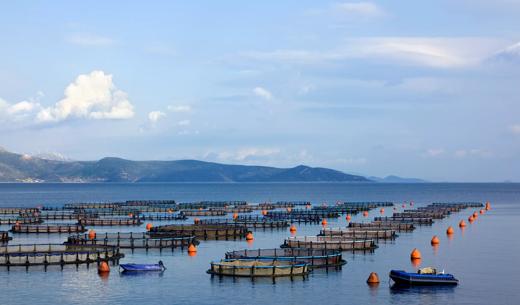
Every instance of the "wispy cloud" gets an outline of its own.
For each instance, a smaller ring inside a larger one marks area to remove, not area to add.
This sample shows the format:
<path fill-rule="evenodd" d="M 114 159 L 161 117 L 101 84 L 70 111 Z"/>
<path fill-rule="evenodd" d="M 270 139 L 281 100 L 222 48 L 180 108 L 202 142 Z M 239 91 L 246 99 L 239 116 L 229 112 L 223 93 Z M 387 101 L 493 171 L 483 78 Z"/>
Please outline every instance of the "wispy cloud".
<path fill-rule="evenodd" d="M 374 3 L 370 2 L 346 2 L 340 3 L 334 5 L 335 11 L 349 17 L 369 17 L 371 18 L 376 17 L 380 17 L 385 15 L 385 11 L 381 7 Z"/>
<path fill-rule="evenodd" d="M 250 161 L 265 160 L 265 159 L 279 154 L 282 151 L 278 148 L 252 147 L 247 147 L 245 148 L 240 148 L 233 151 L 229 150 L 217 152 L 212 151 L 205 154 L 203 158 L 207 160 L 217 161 L 222 162 L 237 162 Z"/>
<path fill-rule="evenodd" d="M 103 36 L 93 34 L 85 33 L 76 33 L 71 35 L 66 39 L 69 43 L 81 46 L 109 46 L 114 44 L 115 42 L 113 39 Z"/>
<path fill-rule="evenodd" d="M 372 37 L 368 38 L 358 38 L 346 39 L 339 47 L 328 50 L 282 49 L 265 52 L 253 51 L 240 53 L 243 57 L 251 60 L 268 61 L 302 64 L 313 64 L 327 62 L 353 60 L 365 59 L 387 64 L 393 63 L 440 68 L 454 68 L 478 65 L 504 45 L 503 41 L 498 39 L 462 37 L 457 38 L 445 37 Z"/>
<path fill-rule="evenodd" d="M 178 122 L 177 125 L 182 126 L 187 126 L 191 124 L 191 121 L 189 120 L 182 120 Z"/>
<path fill-rule="evenodd" d="M 454 156 L 459 158 L 472 157 L 488 157 L 492 155 L 490 151 L 482 149 L 478 149 L 474 148 L 475 149 L 461 149 L 457 150 L 454 152 Z"/>
<path fill-rule="evenodd" d="M 167 106 L 167 108 L 169 111 L 177 113 L 190 112 L 192 109 L 190 105 L 171 105 Z"/>
<path fill-rule="evenodd" d="M 426 156 L 429 157 L 438 157 L 444 154 L 445 154 L 445 150 L 442 148 L 429 148 L 425 153 Z"/>
<path fill-rule="evenodd" d="M 268 90 L 262 87 L 256 87 L 253 89 L 253 93 L 257 96 L 263 98 L 267 100 L 271 100 L 273 97 L 272 93 Z"/>
<path fill-rule="evenodd" d="M 513 134 L 520 135 L 520 124 L 514 124 L 510 126 L 509 129 Z"/>

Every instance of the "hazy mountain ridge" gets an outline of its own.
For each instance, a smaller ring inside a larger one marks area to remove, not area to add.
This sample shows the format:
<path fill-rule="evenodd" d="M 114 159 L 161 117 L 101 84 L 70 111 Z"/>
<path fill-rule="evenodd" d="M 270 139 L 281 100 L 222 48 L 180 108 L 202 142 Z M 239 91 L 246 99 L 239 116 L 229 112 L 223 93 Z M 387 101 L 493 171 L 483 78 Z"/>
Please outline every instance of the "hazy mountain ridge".
<path fill-rule="evenodd" d="M 135 161 L 118 158 L 110 157 L 95 161 L 83 161 L 51 160 L 4 151 L 0 151 L 0 182 L 301 182 L 306 181 L 367 182 L 371 180 L 359 175 L 352 175 L 326 168 L 315 168 L 302 165 L 291 168 L 279 168 L 263 166 L 232 165 L 193 160 L 161 161 Z"/>

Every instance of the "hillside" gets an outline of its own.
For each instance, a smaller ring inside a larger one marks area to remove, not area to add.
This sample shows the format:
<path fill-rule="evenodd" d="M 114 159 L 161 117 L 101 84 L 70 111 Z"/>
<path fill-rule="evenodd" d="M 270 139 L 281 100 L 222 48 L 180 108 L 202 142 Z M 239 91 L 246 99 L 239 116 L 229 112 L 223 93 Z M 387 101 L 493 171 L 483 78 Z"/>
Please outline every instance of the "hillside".
<path fill-rule="evenodd" d="M 335 170 L 324 168 L 315 168 L 302 165 L 291 168 L 279 168 L 263 166 L 232 165 L 192 160 L 162 161 L 135 161 L 112 157 L 94 161 L 71 161 L 49 160 L 31 156 L 18 154 L 6 151 L 0 151 L 0 182 L 300 182 L 325 181 L 348 182 L 364 182 L 371 181 L 364 177 L 356 175 L 351 175 Z"/>

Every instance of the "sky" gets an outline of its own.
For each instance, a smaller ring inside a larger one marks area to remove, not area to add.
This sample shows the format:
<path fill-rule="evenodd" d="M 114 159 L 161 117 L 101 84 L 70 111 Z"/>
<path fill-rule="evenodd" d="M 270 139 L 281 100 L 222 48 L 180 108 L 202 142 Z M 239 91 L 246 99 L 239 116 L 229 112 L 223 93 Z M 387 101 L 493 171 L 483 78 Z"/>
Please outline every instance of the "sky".
<path fill-rule="evenodd" d="M 32 154 L 59 154 L 75 160 L 94 160 L 109 156 L 140 160 L 196 159 L 215 162 L 290 167 L 301 164 L 333 168 L 346 172 L 374 176 L 396 175 L 438 181 L 520 181 L 520 0 L 352 1 L 0 1 L 0 146 L 10 151 Z"/>

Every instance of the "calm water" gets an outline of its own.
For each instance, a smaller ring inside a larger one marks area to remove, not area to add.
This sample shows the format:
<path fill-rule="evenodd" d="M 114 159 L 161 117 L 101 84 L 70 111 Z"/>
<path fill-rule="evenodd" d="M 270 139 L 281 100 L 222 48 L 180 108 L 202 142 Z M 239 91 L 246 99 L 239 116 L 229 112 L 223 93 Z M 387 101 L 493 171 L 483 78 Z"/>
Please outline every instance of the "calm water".
<path fill-rule="evenodd" d="M 14 206 L 59 205 L 63 203 L 89 201 L 113 201 L 135 199 L 175 199 L 179 202 L 201 200 L 245 200 L 252 202 L 287 200 L 309 200 L 316 204 L 327 202 L 331 204 L 338 200 L 361 201 L 415 201 L 418 206 L 437 201 L 490 201 L 493 208 L 462 232 L 456 225 L 460 219 L 466 219 L 473 210 L 465 210 L 437 222 L 431 227 L 420 227 L 412 233 L 403 233 L 393 242 L 380 243 L 374 254 L 361 254 L 343 253 L 348 262 L 340 271 L 315 270 L 306 280 L 296 279 L 261 280 L 213 278 L 205 273 L 210 261 L 221 259 L 226 251 L 248 248 L 278 247 L 289 234 L 288 230 L 255 231 L 255 240 L 251 245 L 244 241 L 202 241 L 197 256 L 191 257 L 179 250 L 172 251 L 128 252 L 122 262 L 156 262 L 162 260 L 169 269 L 162 275 L 123 276 L 114 268 L 107 279 L 100 279 L 95 268 L 67 267 L 62 271 L 57 267 L 51 267 L 45 272 L 39 268 L 31 268 L 27 273 L 24 268 L 0 269 L 0 304 L 220 304 L 484 304 L 520 304 L 520 286 L 518 282 L 520 250 L 520 184 L 294 184 L 253 184 L 48 184 L 44 185 L 0 184 L 0 206 Z M 453 273 L 460 279 L 460 286 L 448 289 L 430 288 L 403 290 L 390 289 L 387 275 L 390 269 L 400 268 L 412 271 L 409 254 L 414 247 L 420 248 L 423 256 L 422 266 L 432 265 Z M 60 242 L 66 239 L 66 235 L 21 235 L 15 235 L 11 243 Z M 299 225 L 297 235 L 316 235 L 321 227 L 316 225 Z M 365 281 L 371 271 L 377 272 L 383 282 L 376 288 L 367 287 Z M 144 225 L 137 228 L 96 228 L 96 232 L 115 231 L 144 231 Z M 432 235 L 438 235 L 442 242 L 436 251 L 429 244 Z M 456 232 L 450 241 L 444 233 L 448 225 L 455 225 Z M 346 226 L 345 219 L 329 220 L 330 227 Z M 372 211 L 370 217 L 379 215 L 379 211 Z M 353 222 L 362 219 L 360 215 L 353 217 Z"/>

